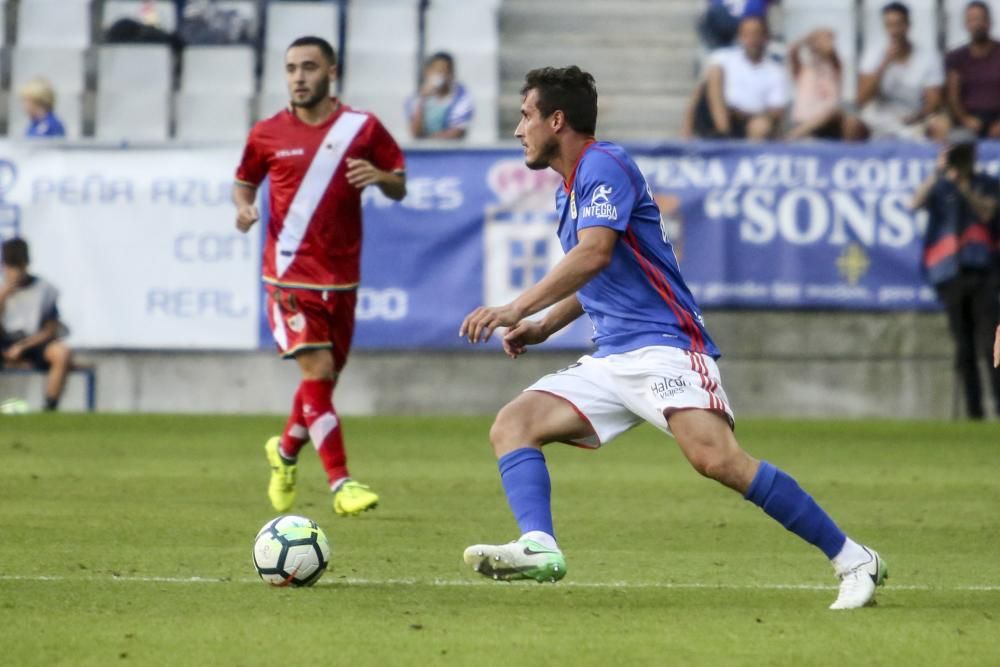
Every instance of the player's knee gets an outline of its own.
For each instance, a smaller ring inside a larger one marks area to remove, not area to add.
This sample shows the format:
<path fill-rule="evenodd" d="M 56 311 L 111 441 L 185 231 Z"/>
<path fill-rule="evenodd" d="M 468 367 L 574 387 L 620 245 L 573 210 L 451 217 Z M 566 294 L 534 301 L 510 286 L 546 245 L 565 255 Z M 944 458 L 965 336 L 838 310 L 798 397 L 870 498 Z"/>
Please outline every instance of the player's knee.
<path fill-rule="evenodd" d="M 766 116 L 755 116 L 747 123 L 747 138 L 754 140 L 764 140 L 770 137 L 774 128 L 774 124 L 770 118 Z"/>
<path fill-rule="evenodd" d="M 695 447 L 690 449 L 688 457 L 691 465 L 700 475 L 723 483 L 728 485 L 737 467 L 738 462 L 736 454 L 727 448 L 709 442 L 700 442 Z"/>
<path fill-rule="evenodd" d="M 842 134 L 845 140 L 850 141 L 864 141 L 867 137 L 867 129 L 861 120 L 852 116 L 845 116 L 842 122 Z"/>
<path fill-rule="evenodd" d="M 54 366 L 68 366 L 72 358 L 72 354 L 68 346 L 60 342 L 49 343 L 49 345 L 46 350 L 46 355 L 48 362 Z"/>
<path fill-rule="evenodd" d="M 489 436 L 494 452 L 498 458 L 515 449 L 531 444 L 530 434 L 527 432 L 526 421 L 518 415 L 518 410 L 514 407 L 507 405 L 498 413 L 490 430 Z"/>

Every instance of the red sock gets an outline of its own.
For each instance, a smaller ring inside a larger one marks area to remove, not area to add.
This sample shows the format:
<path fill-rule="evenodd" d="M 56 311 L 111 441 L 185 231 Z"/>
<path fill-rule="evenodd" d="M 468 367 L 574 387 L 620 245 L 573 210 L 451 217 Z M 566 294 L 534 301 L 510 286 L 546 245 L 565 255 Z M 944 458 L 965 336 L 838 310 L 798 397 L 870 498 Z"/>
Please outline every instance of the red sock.
<path fill-rule="evenodd" d="M 331 380 L 304 380 L 300 386 L 302 413 L 308 428 L 309 436 L 316 448 L 329 480 L 331 487 L 340 480 L 349 476 L 346 459 L 342 430 L 332 402 L 332 394 L 335 383 Z"/>
<path fill-rule="evenodd" d="M 292 410 L 282 436 L 280 447 L 281 454 L 288 459 L 295 459 L 301 449 L 310 438 L 302 411 L 302 391 L 301 386 L 294 395 Z"/>

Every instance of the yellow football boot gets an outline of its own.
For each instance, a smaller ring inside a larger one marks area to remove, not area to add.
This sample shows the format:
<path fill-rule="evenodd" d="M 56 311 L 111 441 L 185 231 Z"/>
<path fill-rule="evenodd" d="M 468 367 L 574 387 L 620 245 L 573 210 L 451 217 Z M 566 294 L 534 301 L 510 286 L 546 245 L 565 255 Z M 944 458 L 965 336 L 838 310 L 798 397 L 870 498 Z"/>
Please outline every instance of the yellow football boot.
<path fill-rule="evenodd" d="M 333 509 L 339 516 L 353 516 L 368 510 L 375 509 L 379 501 L 379 496 L 370 490 L 368 486 L 353 480 L 349 479 L 339 486 L 333 496 Z"/>
<path fill-rule="evenodd" d="M 268 496 L 274 509 L 279 512 L 286 512 L 291 508 L 295 500 L 296 492 L 296 465 L 287 463 L 280 455 L 280 436 L 274 436 L 268 440 L 265 446 L 265 450 L 268 462 L 271 468 L 271 475 L 268 487 Z"/>

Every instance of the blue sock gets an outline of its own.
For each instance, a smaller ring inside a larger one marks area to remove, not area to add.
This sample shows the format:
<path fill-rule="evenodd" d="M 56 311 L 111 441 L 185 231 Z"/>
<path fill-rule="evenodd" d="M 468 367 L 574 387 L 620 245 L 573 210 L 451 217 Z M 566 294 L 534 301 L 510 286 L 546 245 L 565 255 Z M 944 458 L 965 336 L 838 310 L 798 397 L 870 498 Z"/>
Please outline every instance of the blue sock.
<path fill-rule="evenodd" d="M 804 491 L 792 477 L 765 461 L 761 461 L 760 467 L 747 492 L 745 498 L 760 507 L 763 511 L 783 525 L 787 529 L 821 550 L 829 559 L 833 559 L 840 551 L 845 544 L 846 536 L 811 496 Z"/>
<path fill-rule="evenodd" d="M 542 452 L 537 449 L 526 447 L 509 452 L 498 460 L 498 465 L 507 498 L 522 535 L 531 531 L 540 531 L 554 536 L 553 523 L 550 504 L 551 488 L 550 478 Z"/>

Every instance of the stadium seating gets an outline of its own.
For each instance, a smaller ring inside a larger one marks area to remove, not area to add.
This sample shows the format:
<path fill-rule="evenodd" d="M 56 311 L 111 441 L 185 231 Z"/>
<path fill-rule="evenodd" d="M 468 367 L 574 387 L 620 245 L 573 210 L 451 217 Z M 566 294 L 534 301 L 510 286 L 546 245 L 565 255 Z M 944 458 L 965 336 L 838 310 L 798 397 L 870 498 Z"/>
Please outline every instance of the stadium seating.
<path fill-rule="evenodd" d="M 161 45 L 113 45 L 100 47 L 98 54 L 98 89 L 103 92 L 116 91 L 143 91 L 148 90 L 152 92 L 169 91 L 171 87 L 171 74 L 172 62 L 169 48 Z"/>
<path fill-rule="evenodd" d="M 175 138 L 186 141 L 243 141 L 249 128 L 251 103 L 255 88 L 254 75 L 255 53 L 250 46 L 199 46 L 185 48 L 180 91 L 175 98 L 176 124 Z"/>
<path fill-rule="evenodd" d="M 856 94 L 857 78 L 857 32 L 854 0 L 827 0 L 821 12 L 817 11 L 814 0 L 785 0 L 783 4 L 784 26 L 784 35 L 788 45 L 818 28 L 828 28 L 834 31 L 837 50 L 843 65 L 843 82 L 845 99 L 852 100 Z"/>
<path fill-rule="evenodd" d="M 260 18 L 258 12 L 258 4 L 257 0 L 216 0 L 215 4 L 221 9 L 229 11 L 236 11 L 250 22 L 251 34 L 257 34 Z"/>
<path fill-rule="evenodd" d="M 281 91 L 279 92 L 264 92 L 259 95 L 257 99 L 256 112 L 254 117 L 258 119 L 265 119 L 274 115 L 289 106 L 289 96 L 287 92 Z"/>
<path fill-rule="evenodd" d="M 87 48 L 91 43 L 91 7 L 90 0 L 31 0 L 27 2 L 23 1 L 18 4 L 17 25 L 17 45 L 33 47 L 56 46 L 63 48 Z"/>
<path fill-rule="evenodd" d="M 499 95 L 499 41 L 498 6 L 494 0 L 440 0 L 431 4 L 425 16 L 426 35 L 425 40 L 425 53 L 430 54 L 439 51 L 449 51 L 455 58 L 457 79 L 469 88 L 476 106 L 476 112 L 467 138 L 470 143 L 487 143 L 495 141 L 497 137 L 496 109 Z"/>
<path fill-rule="evenodd" d="M 946 49 L 950 50 L 958 47 L 968 42 L 968 36 L 964 26 L 964 18 L 965 10 L 968 4 L 968 0 L 944 0 L 945 38 Z M 990 8 L 993 19 L 993 35 L 995 39 L 1000 39 L 1000 0 L 985 0 Z"/>
<path fill-rule="evenodd" d="M 68 139 L 78 139 L 82 136 L 83 114 L 82 94 L 78 92 L 57 91 L 55 113 L 63 124 Z M 28 118 L 23 109 L 20 100 L 15 90 L 9 97 L 8 120 L 8 137 L 17 138 L 23 137 L 28 125 Z"/>
<path fill-rule="evenodd" d="M 169 94 L 150 90 L 146 92 L 128 92 L 116 90 L 112 92 L 102 91 L 98 93 L 96 101 L 96 138 L 103 141 L 130 142 L 161 142 L 167 140 L 169 125 Z"/>
<path fill-rule="evenodd" d="M 267 18 L 265 42 L 265 52 L 283 52 L 291 42 L 305 34 L 311 34 L 322 37 L 337 45 L 340 26 L 339 6 L 335 3 L 326 3 L 303 1 L 270 2 L 267 7 Z"/>
<path fill-rule="evenodd" d="M 204 142 L 241 142 L 245 140 L 250 126 L 250 96 L 238 94 L 213 92 L 197 92 L 195 93 L 180 93 L 175 97 L 176 117 L 176 138 L 183 141 Z"/>
<path fill-rule="evenodd" d="M 82 93 L 85 89 L 84 50 L 72 48 L 34 47 L 17 47 L 11 50 L 11 87 L 13 92 L 30 79 L 41 76 L 48 80 L 58 93 Z"/>
<path fill-rule="evenodd" d="M 99 47 L 98 56 L 98 93 L 96 105 L 96 137 L 106 140 L 153 141 L 164 140 L 168 137 L 169 119 L 169 98 L 172 87 L 172 60 L 169 48 L 161 45 L 116 45 Z"/>
<path fill-rule="evenodd" d="M 188 46 L 182 54 L 182 73 L 180 91 L 187 93 L 203 93 L 220 92 L 238 94 L 249 96 L 253 95 L 255 87 L 254 74 L 255 54 L 251 46 Z"/>
<path fill-rule="evenodd" d="M 419 14 L 417 0 L 369 0 L 349 4 L 347 23 L 349 27 L 345 49 L 345 66 L 343 86 L 345 102 L 354 106 L 367 109 L 375 113 L 394 136 L 400 139 L 409 137 L 404 108 L 407 97 L 416 91 L 418 64 L 418 40 Z M 386 40 L 386 35 L 394 35 L 391 40 Z"/>
<path fill-rule="evenodd" d="M 254 117 L 271 115 L 288 101 L 283 73 L 284 50 L 291 41 L 305 33 L 321 35 L 342 48 L 342 95 L 348 104 L 374 112 L 401 141 L 410 138 L 403 103 L 417 89 L 421 58 L 440 50 L 455 56 L 457 78 L 470 89 L 477 109 L 467 142 L 484 144 L 497 140 L 497 118 L 502 106 L 505 128 L 516 118 L 516 91 L 524 70 L 545 62 L 578 61 L 598 75 L 602 92 L 602 128 L 619 139 L 667 135 L 683 108 L 697 47 L 694 31 L 687 26 L 696 12 L 677 0 L 660 3 L 638 25 L 632 18 L 640 2 L 624 3 L 616 15 L 607 15 L 602 0 L 441 0 L 215 0 L 220 8 L 237 10 L 257 26 L 267 14 L 261 45 L 232 47 L 189 47 L 182 55 L 174 110 L 178 137 L 194 138 L 213 131 L 211 123 L 199 125 L 196 110 L 205 108 L 199 96 L 213 92 L 229 97 L 219 104 L 226 109 L 257 109 Z M 174 56 L 164 47 L 92 47 L 92 38 L 122 17 L 141 18 L 142 0 L 0 0 L 0 70 L 9 73 L 7 89 L 0 92 L 0 108 L 7 112 L 8 134 L 18 136 L 25 122 L 15 90 L 34 75 L 51 80 L 58 96 L 57 114 L 64 119 L 71 135 L 117 118 L 106 106 L 112 92 L 171 96 Z M 854 98 L 858 62 L 866 47 L 878 48 L 885 40 L 880 12 L 887 0 L 783 0 L 775 18 L 783 18 L 783 35 L 789 43 L 820 26 L 833 29 L 844 66 L 845 97 Z M 906 0 L 912 15 L 911 37 L 918 45 L 936 50 L 955 48 L 967 41 L 963 18 L 967 0 Z M 181 25 L 174 0 L 155 0 L 160 28 L 170 33 Z M 170 127 L 171 109 L 149 116 L 163 125 L 148 133 L 160 136 Z M 995 14 L 995 35 L 1000 39 L 1000 0 L 987 0 Z M 113 136 L 117 132 L 105 125 L 97 129 L 98 136 Z M 245 130 L 239 122 L 235 128 L 216 128 L 234 135 Z M 125 48 L 159 48 L 159 52 L 121 51 Z"/>
<path fill-rule="evenodd" d="M 82 95 L 85 90 L 84 53 L 83 49 L 69 48 L 16 47 L 10 50 L 11 66 L 11 93 L 8 100 L 8 135 L 12 137 L 22 137 L 29 121 L 21 106 L 17 91 L 27 81 L 40 76 L 48 80 L 56 93 L 56 113 L 63 123 L 69 138 L 75 139 L 81 137 L 83 113 Z"/>
<path fill-rule="evenodd" d="M 141 0 L 108 0 L 104 3 L 101 24 L 102 32 L 106 30 L 118 20 L 128 18 L 142 21 L 141 11 L 145 3 Z M 178 29 L 178 20 L 176 4 L 171 0 L 157 0 L 155 4 L 156 16 L 156 26 L 165 32 L 172 33 Z"/>
<path fill-rule="evenodd" d="M 265 51 L 262 55 L 262 76 L 260 84 L 260 89 L 266 94 L 281 93 L 287 97 L 287 89 L 284 72 L 285 50 Z"/>

